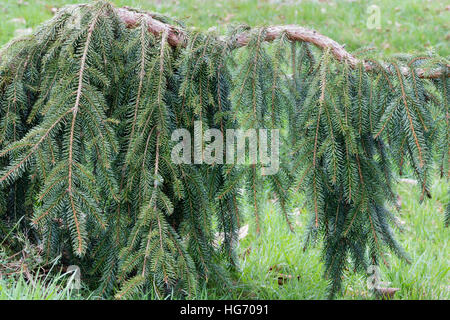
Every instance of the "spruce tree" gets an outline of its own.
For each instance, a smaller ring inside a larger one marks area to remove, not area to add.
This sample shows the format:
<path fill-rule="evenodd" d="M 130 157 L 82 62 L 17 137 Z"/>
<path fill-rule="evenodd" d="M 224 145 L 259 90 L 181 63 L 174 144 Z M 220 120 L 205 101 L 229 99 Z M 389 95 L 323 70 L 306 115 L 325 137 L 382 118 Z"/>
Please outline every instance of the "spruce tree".
<path fill-rule="evenodd" d="M 431 197 L 429 186 L 435 162 L 442 174 L 448 177 L 450 170 L 448 60 L 429 53 L 421 55 L 400 55 L 382 60 L 370 50 L 353 56 L 332 40 L 308 29 L 293 26 L 254 28 L 239 25 L 224 35 L 193 30 L 168 17 L 127 9 L 117 9 L 102 0 L 92 4 L 67 6 L 30 36 L 13 40 L 2 49 L 0 56 L 0 213 L 3 221 L 16 221 L 24 215 L 26 224 L 34 226 L 33 238 L 41 247 L 48 260 L 63 253 L 64 263 L 81 265 L 83 274 L 98 294 L 106 297 L 127 298 L 142 289 L 162 298 L 171 293 L 177 296 L 194 297 L 199 283 L 212 280 L 222 285 L 230 280 L 230 271 L 239 266 L 235 251 L 242 201 L 251 201 L 258 227 L 261 189 L 267 187 L 277 196 L 280 210 L 289 224 L 290 193 L 305 193 L 311 218 L 305 245 L 320 238 L 323 243 L 323 258 L 331 296 L 340 292 L 343 270 L 350 265 L 358 272 L 365 273 L 368 265 L 387 263 L 387 249 L 408 260 L 407 254 L 395 240 L 392 228 L 396 214 L 387 209 L 396 203 L 395 178 L 408 164 L 417 178 L 424 197 Z M 183 127 L 193 133 L 195 121 L 200 122 L 202 130 L 217 129 L 224 133 L 227 128 L 282 129 L 281 167 L 277 174 L 262 176 L 260 164 L 174 164 L 171 159 L 173 130 Z M 217 231 L 225 236 L 218 246 L 214 240 Z M 450 217 L 447 205 L 446 225 Z M 241 188 L 249 197 L 242 197 Z"/>

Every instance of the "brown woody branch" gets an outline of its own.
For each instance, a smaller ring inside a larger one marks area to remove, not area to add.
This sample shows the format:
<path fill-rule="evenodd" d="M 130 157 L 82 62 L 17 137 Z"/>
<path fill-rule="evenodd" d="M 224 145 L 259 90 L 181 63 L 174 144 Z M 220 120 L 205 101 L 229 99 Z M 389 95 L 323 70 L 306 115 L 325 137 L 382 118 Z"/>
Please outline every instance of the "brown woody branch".
<path fill-rule="evenodd" d="M 302 41 L 310 43 L 321 49 L 329 49 L 330 51 L 338 61 L 347 61 L 351 67 L 355 67 L 360 63 L 359 59 L 355 57 L 345 50 L 343 46 L 330 38 L 321 34 L 314 30 L 295 25 L 286 25 L 282 26 L 272 26 L 266 28 L 265 41 L 272 41 L 279 37 L 284 32 L 288 38 L 293 41 Z M 131 28 L 136 26 L 141 19 L 147 23 L 149 31 L 156 35 L 159 35 L 166 31 L 168 32 L 168 41 L 171 46 L 186 46 L 186 34 L 184 30 L 180 28 L 166 24 L 154 18 L 149 14 L 133 11 L 126 8 L 116 8 L 116 12 L 125 25 Z M 449 64 L 446 68 L 442 68 L 430 70 L 424 69 L 415 69 L 419 78 L 440 78 L 445 73 L 448 77 L 448 72 Z M 251 38 L 251 33 L 245 32 L 236 36 L 236 46 L 241 47 L 247 45 Z M 363 61 L 364 66 L 367 71 L 374 70 L 376 67 L 368 62 Z M 402 68 L 401 71 L 405 75 L 409 73 L 409 68 Z"/>
<path fill-rule="evenodd" d="M 162 35 L 167 30 L 167 39 L 168 43 L 172 46 L 184 46 L 186 41 L 185 40 L 185 31 L 180 28 L 166 24 L 158 20 L 153 18 L 149 13 L 147 14 L 131 10 L 125 7 L 126 8 L 116 8 L 115 11 L 118 16 L 124 23 L 127 27 L 132 28 L 136 26 L 142 21 L 147 24 L 149 32 L 153 33 L 155 35 Z"/>

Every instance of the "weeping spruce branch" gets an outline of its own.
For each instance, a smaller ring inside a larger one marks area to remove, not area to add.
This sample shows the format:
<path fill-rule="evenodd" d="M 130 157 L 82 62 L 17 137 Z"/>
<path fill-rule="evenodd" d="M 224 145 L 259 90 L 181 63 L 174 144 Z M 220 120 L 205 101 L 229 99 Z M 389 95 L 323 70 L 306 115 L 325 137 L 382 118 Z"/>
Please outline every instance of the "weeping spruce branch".
<path fill-rule="evenodd" d="M 385 253 L 389 250 L 409 262 L 407 254 L 394 238 L 396 196 L 392 186 L 407 165 L 417 178 L 424 197 L 430 197 L 429 184 L 435 167 L 448 179 L 450 147 L 448 60 L 428 53 L 379 59 L 372 50 L 352 55 L 336 42 L 312 30 L 297 26 L 279 26 L 251 29 L 240 25 L 225 35 L 190 30 L 171 18 L 127 8 L 115 8 L 105 1 L 92 4 L 68 6 L 28 37 L 13 40 L 1 50 L 0 74 L 0 218 L 3 222 L 23 219 L 33 226 L 33 235 L 48 260 L 62 254 L 65 263 L 81 265 L 85 282 L 104 297 L 130 298 L 143 289 L 161 299 L 169 295 L 193 297 L 200 282 L 228 284 L 239 266 L 235 250 L 242 207 L 248 204 L 253 207 L 258 229 L 265 188 L 275 195 L 278 207 L 290 226 L 290 211 L 296 204 L 290 194 L 304 193 L 311 219 L 305 238 L 305 246 L 317 240 L 323 241 L 323 259 L 331 297 L 340 292 L 342 277 L 348 266 L 364 275 L 369 265 L 389 262 Z M 181 127 L 194 132 L 194 121 L 200 121 L 202 129 L 284 129 L 281 138 L 280 170 L 274 175 L 262 177 L 260 164 L 174 164 L 171 159 L 173 130 Z M 223 234 L 223 240 L 216 242 L 217 233 Z M 448 205 L 445 224 L 450 217 Z"/>
<path fill-rule="evenodd" d="M 346 62 L 354 68 L 361 62 L 358 59 L 345 50 L 343 46 L 339 44 L 335 41 L 321 34 L 314 30 L 295 25 L 284 25 L 280 26 L 270 26 L 265 28 L 265 34 L 264 41 L 273 41 L 285 33 L 289 40 L 310 43 L 323 50 L 329 49 L 337 60 L 342 62 Z M 173 46 L 185 46 L 187 37 L 184 30 L 175 26 L 169 25 L 153 18 L 151 14 L 143 12 L 134 11 L 127 8 L 116 8 L 116 13 L 128 28 L 133 28 L 141 19 L 145 20 L 148 26 L 148 31 L 156 35 L 160 35 L 164 32 L 168 32 L 168 42 Z M 443 74 L 447 73 L 448 64 L 441 68 L 433 70 L 421 69 L 419 68 L 415 70 L 419 78 L 438 78 Z M 233 40 L 235 47 L 247 46 L 251 38 L 251 32 L 243 32 L 235 35 Z M 371 71 L 377 67 L 365 61 L 362 62 L 366 71 Z M 402 68 L 402 73 L 406 75 L 410 72 L 408 68 Z"/>

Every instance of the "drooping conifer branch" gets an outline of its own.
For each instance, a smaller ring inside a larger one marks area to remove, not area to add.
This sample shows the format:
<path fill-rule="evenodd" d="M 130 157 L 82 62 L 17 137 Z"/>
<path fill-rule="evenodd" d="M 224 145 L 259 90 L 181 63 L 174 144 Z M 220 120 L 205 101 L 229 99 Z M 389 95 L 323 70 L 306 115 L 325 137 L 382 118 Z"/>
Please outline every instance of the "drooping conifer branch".
<path fill-rule="evenodd" d="M 277 26 L 270 26 L 265 28 L 265 36 L 264 41 L 273 41 L 285 33 L 290 41 L 301 41 L 310 43 L 323 50 L 328 49 L 338 61 L 346 62 L 354 68 L 362 62 L 366 71 L 376 70 L 377 66 L 367 61 L 362 61 L 351 54 L 340 44 L 334 40 L 320 33 L 315 30 L 296 25 L 279 25 Z M 171 46 L 186 46 L 186 32 L 181 28 L 164 23 L 152 17 L 152 14 L 135 11 L 125 7 L 115 9 L 117 14 L 127 27 L 132 28 L 138 25 L 140 19 L 144 19 L 147 23 L 149 32 L 160 36 L 164 31 L 168 32 L 168 41 Z M 425 70 L 419 68 L 415 70 L 419 78 L 423 78 L 434 79 L 439 78 L 446 73 L 448 78 L 449 73 L 442 69 Z M 247 46 L 252 36 L 250 30 L 234 36 L 235 47 Z M 408 75 L 410 72 L 409 68 L 402 67 L 401 71 L 403 75 Z M 396 70 L 388 70 L 393 73 Z M 450 68 L 447 64 L 446 69 Z"/>
<path fill-rule="evenodd" d="M 339 292 L 344 268 L 352 261 L 355 269 L 364 273 L 368 264 L 376 264 L 388 247 L 400 257 L 407 257 L 395 240 L 390 227 L 393 217 L 385 203 L 395 203 L 392 170 L 410 164 L 422 188 L 422 194 L 428 194 L 434 149 L 438 150 L 441 173 L 448 172 L 449 159 L 448 82 L 446 60 L 435 55 L 394 57 L 384 62 L 365 57 L 364 64 L 334 41 L 311 30 L 295 26 L 281 26 L 242 31 L 236 28 L 227 39 L 213 32 L 205 33 L 178 26 L 170 18 L 126 8 L 116 9 L 104 0 L 91 4 L 70 6 L 63 9 L 26 40 L 14 40 L 3 49 L 5 59 L 0 64 L 0 217 L 16 219 L 16 212 L 24 212 L 42 239 L 47 259 L 68 252 L 68 262 L 75 261 L 88 271 L 90 281 L 102 296 L 131 297 L 138 291 L 152 291 L 160 298 L 169 293 L 192 297 L 200 281 L 217 280 L 223 285 L 229 274 L 224 267 L 228 264 L 235 266 L 239 219 L 238 205 L 251 201 L 256 215 L 261 210 L 267 187 L 275 198 L 289 225 L 289 212 L 296 200 L 289 195 L 303 192 L 311 219 L 307 239 L 323 238 L 325 274 L 329 275 L 331 294 Z M 171 134 L 175 128 L 186 128 L 188 133 L 195 130 L 194 121 L 200 121 L 202 130 L 224 128 L 263 129 L 286 128 L 289 139 L 284 138 L 276 157 L 283 159 L 276 174 L 264 177 L 259 175 L 260 164 L 177 164 L 173 162 Z M 419 70 L 425 66 L 430 70 L 442 69 L 441 77 L 432 80 L 420 79 Z M 224 235 L 220 245 L 214 240 L 216 232 Z M 74 28 L 73 20 L 80 20 L 80 26 Z M 447 224 L 450 217 L 447 205 Z"/>
<path fill-rule="evenodd" d="M 150 32 L 157 36 L 161 35 L 165 32 L 167 32 L 167 40 L 171 46 L 176 46 L 185 45 L 186 36 L 184 31 L 180 28 L 166 24 L 154 18 L 153 18 L 151 14 L 131 10 L 125 7 L 126 8 L 117 8 L 115 9 L 118 16 L 124 23 L 127 27 L 132 28 L 138 25 L 140 20 L 144 19 L 148 27 L 149 32 Z"/>

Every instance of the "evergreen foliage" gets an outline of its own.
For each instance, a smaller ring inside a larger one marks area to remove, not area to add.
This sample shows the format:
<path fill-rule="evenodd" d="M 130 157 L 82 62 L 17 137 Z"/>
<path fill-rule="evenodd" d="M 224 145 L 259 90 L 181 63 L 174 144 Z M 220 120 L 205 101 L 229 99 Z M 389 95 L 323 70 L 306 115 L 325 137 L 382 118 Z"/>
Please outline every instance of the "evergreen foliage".
<path fill-rule="evenodd" d="M 339 292 L 343 271 L 350 265 L 364 274 L 369 264 L 387 263 L 386 248 L 408 261 L 408 256 L 395 240 L 391 226 L 395 223 L 395 215 L 386 208 L 397 203 L 392 185 L 407 163 L 411 166 L 422 188 L 422 198 L 430 195 L 428 187 L 436 156 L 442 175 L 449 175 L 450 148 L 448 60 L 429 54 L 422 56 L 396 56 L 384 62 L 367 55 L 360 56 L 372 67 L 369 72 L 362 63 L 356 66 L 335 59 L 329 50 L 321 51 L 305 42 L 292 41 L 284 33 L 271 44 L 264 41 L 266 29 L 235 28 L 224 38 L 212 32 L 205 33 L 186 29 L 186 47 L 172 47 L 167 41 L 168 33 L 153 36 L 143 18 L 134 28 L 127 29 L 110 4 L 100 1 L 93 4 L 66 7 L 31 36 L 14 40 L 2 50 L 0 72 L 0 218 L 18 220 L 23 214 L 36 231 L 36 237 L 48 259 L 63 253 L 67 263 L 80 265 L 100 295 L 126 299 L 139 290 L 153 291 L 161 298 L 171 294 L 192 298 L 200 281 L 229 282 L 229 270 L 237 266 L 235 251 L 240 215 L 241 187 L 247 191 L 258 221 L 261 188 L 267 186 L 277 196 L 281 211 L 289 224 L 289 192 L 305 192 L 311 218 L 305 245 L 319 238 L 324 242 L 323 254 L 331 296 Z M 186 128 L 193 133 L 194 121 L 201 121 L 202 129 L 253 128 L 282 128 L 281 169 L 276 175 L 261 176 L 260 165 L 206 164 L 174 164 L 171 159 L 173 129 Z M 442 78 L 426 79 L 418 76 L 417 69 L 444 69 Z M 252 37 L 245 47 L 237 49 L 236 34 L 245 31 Z M 217 246 L 214 241 L 216 232 L 223 232 L 224 240 Z M 155 15 L 154 19 L 175 24 L 179 22 Z M 447 205 L 446 224 L 450 218 Z"/>

